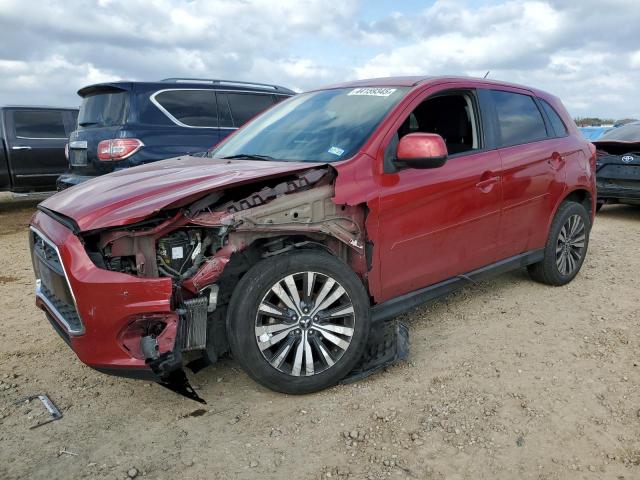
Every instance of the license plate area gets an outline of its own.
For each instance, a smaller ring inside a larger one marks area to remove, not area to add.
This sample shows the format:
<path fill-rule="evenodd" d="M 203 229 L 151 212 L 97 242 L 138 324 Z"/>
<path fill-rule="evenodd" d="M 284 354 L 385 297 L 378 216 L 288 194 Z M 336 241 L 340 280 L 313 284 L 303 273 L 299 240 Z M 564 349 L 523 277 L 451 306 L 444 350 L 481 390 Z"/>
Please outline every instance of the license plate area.
<path fill-rule="evenodd" d="M 87 166 L 87 149 L 77 149 L 69 148 L 69 161 L 71 166 Z"/>

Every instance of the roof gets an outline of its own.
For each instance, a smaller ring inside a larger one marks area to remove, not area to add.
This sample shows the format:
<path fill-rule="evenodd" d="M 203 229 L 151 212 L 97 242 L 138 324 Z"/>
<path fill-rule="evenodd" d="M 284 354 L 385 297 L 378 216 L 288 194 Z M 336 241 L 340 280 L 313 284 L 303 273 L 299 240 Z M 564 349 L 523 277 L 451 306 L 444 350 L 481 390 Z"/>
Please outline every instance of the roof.
<path fill-rule="evenodd" d="M 123 81 L 107 82 L 89 85 L 80 89 L 77 93 L 82 97 L 95 93 L 109 91 L 115 92 L 120 91 L 128 91 L 135 85 L 143 85 L 151 89 L 155 88 L 160 89 L 168 88 L 168 85 L 177 86 L 181 88 L 208 88 L 214 90 L 229 90 L 269 92 L 274 94 L 289 95 L 295 95 L 294 91 L 285 87 L 273 84 L 228 80 L 191 78 L 168 78 L 160 81 Z"/>
<path fill-rule="evenodd" d="M 536 89 L 530 87 L 507 82 L 474 77 L 458 76 L 409 76 L 387 77 L 375 78 L 358 80 L 334 84 L 320 88 L 317 90 L 338 88 L 361 87 L 374 87 L 378 86 L 383 87 L 393 86 L 406 87 L 414 87 L 420 85 L 459 82 L 461 81 L 473 84 L 479 84 L 497 86 L 504 86 L 529 90 L 529 91 L 543 93 Z"/>

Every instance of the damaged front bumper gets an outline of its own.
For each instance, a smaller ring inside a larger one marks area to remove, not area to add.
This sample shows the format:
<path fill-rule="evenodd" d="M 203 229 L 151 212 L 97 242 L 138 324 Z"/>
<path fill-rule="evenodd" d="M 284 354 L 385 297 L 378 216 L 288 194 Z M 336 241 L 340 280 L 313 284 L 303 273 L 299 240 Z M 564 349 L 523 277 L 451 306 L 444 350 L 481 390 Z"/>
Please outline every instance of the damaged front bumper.
<path fill-rule="evenodd" d="M 96 267 L 87 254 L 79 238 L 64 226 L 43 213 L 39 211 L 33 219 L 30 231 L 30 243 L 36 278 L 36 305 L 45 312 L 57 331 L 71 347 L 81 361 L 91 367 L 103 372 L 131 378 L 158 380 L 158 376 L 146 362 L 140 344 L 139 332 L 147 326 L 156 324 L 163 329 L 158 338 L 158 355 L 174 350 L 177 335 L 178 315 L 171 307 L 172 283 L 170 278 L 139 278 L 121 273 L 103 270 Z"/>

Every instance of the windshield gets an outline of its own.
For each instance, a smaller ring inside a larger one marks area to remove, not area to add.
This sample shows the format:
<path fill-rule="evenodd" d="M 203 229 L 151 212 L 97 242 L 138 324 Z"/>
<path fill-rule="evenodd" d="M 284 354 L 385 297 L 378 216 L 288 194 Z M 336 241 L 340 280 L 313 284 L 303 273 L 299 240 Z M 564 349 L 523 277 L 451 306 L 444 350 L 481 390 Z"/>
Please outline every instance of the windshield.
<path fill-rule="evenodd" d="M 601 136 L 598 140 L 603 142 L 608 141 L 638 142 L 640 142 L 640 123 L 632 123 L 614 129 L 608 132 Z"/>
<path fill-rule="evenodd" d="M 83 98 L 78 117 L 78 127 L 98 127 L 119 126 L 124 124 L 127 101 L 129 92 L 118 92 L 116 93 L 105 93 L 93 95 Z"/>
<path fill-rule="evenodd" d="M 318 91 L 297 95 L 277 105 L 257 118 L 219 147 L 213 150 L 210 155 L 217 158 L 242 157 L 287 161 L 333 162 L 349 158 L 355 154 L 390 110 L 402 97 L 408 89 L 404 87 L 367 87 L 365 88 L 347 88 Z"/>

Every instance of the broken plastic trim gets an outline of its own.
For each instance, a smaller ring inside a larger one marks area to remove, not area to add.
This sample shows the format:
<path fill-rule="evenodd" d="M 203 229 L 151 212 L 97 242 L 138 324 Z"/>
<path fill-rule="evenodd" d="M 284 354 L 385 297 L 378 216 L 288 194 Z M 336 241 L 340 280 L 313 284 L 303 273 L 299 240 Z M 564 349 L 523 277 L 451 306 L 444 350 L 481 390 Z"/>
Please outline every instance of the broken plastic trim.
<path fill-rule="evenodd" d="M 182 357 L 181 353 L 172 351 L 160 355 L 155 358 L 148 358 L 146 362 L 158 379 L 157 383 L 166 388 L 185 397 L 203 404 L 208 403 L 199 396 L 190 384 L 186 375 L 182 368 Z"/>
<path fill-rule="evenodd" d="M 162 386 L 172 391 L 202 404 L 207 404 L 207 402 L 199 396 L 190 384 L 184 371 L 180 368 L 176 370 L 174 370 L 164 377 L 164 379 L 158 383 Z"/>
<path fill-rule="evenodd" d="M 408 328 L 400 323 L 385 322 L 374 326 L 370 334 L 364 354 L 356 367 L 339 383 L 346 384 L 357 382 L 399 361 L 406 360 L 409 354 L 409 337 Z M 149 359 L 147 363 L 160 379 L 157 383 L 170 390 L 185 397 L 203 404 L 208 403 L 200 397 L 190 384 L 184 371 L 180 366 L 181 356 L 176 357 L 172 352 L 168 352 L 155 359 Z M 199 361 L 192 362 L 186 366 L 196 372 L 211 362 L 204 358 Z M 167 373 L 166 368 L 173 368 Z"/>
<path fill-rule="evenodd" d="M 409 336 L 408 329 L 405 325 L 398 323 L 387 322 L 382 324 L 373 324 L 369 337 L 365 351 L 361 359 L 354 369 L 340 382 L 343 384 L 349 384 L 363 379 L 401 360 L 406 360 L 409 354 Z"/>

